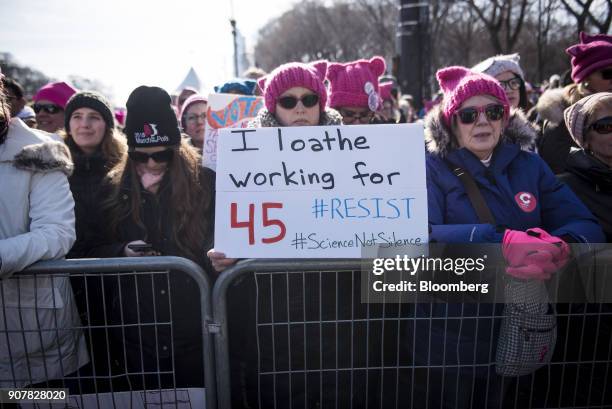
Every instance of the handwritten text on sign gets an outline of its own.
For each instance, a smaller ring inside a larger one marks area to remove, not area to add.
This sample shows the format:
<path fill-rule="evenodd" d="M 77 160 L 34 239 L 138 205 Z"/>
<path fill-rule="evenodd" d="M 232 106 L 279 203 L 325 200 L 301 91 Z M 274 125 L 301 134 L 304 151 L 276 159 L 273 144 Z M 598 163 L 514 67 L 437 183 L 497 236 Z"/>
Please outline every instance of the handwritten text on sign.
<path fill-rule="evenodd" d="M 365 247 L 376 246 L 386 247 L 425 243 L 427 238 L 427 203 L 423 133 L 422 125 L 364 125 L 360 126 L 297 127 L 221 130 L 218 147 L 215 247 L 229 257 L 300 258 L 338 257 L 357 258 Z"/>
<path fill-rule="evenodd" d="M 232 94 L 210 94 L 208 99 L 207 116 L 203 150 L 203 165 L 215 170 L 217 161 L 217 142 L 219 129 L 224 128 L 245 128 L 249 122 L 255 118 L 264 105 L 262 97 L 253 96 L 247 96 Z"/>

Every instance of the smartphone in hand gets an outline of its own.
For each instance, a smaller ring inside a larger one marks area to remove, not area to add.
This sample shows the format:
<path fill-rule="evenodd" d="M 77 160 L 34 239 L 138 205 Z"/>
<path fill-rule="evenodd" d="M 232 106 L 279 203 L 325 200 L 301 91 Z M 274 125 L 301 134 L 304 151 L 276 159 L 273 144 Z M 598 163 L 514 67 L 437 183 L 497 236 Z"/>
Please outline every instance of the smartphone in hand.
<path fill-rule="evenodd" d="M 150 244 L 146 243 L 142 244 L 143 243 L 139 244 L 129 244 L 128 243 L 127 248 L 135 252 L 144 252 L 153 250 L 153 246 Z"/>

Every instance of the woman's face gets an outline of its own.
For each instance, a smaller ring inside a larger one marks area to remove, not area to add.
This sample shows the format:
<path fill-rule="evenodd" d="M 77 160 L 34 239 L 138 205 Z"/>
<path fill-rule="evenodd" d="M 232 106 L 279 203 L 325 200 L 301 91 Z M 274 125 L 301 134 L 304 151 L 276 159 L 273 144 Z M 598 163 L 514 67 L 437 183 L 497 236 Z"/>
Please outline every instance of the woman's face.
<path fill-rule="evenodd" d="M 320 112 L 318 95 L 309 89 L 302 87 L 293 87 L 286 91 L 278 97 L 276 105 L 276 110 L 275 117 L 282 126 L 315 126 L 319 124 Z M 314 100 L 316 100 L 315 104 L 311 105 Z"/>
<path fill-rule="evenodd" d="M 207 104 L 203 102 L 199 102 L 190 105 L 185 115 L 185 131 L 192 139 L 194 146 L 201 147 L 203 146 L 204 135 Z"/>
<path fill-rule="evenodd" d="M 586 83 L 586 87 L 593 93 L 602 92 L 612 92 L 612 66 L 608 66 L 590 74 L 584 81 Z"/>
<path fill-rule="evenodd" d="M 464 147 L 473 153 L 482 160 L 489 157 L 498 143 L 500 139 L 502 129 L 503 113 L 503 106 L 496 98 L 485 95 L 479 95 L 470 98 L 464 102 L 454 115 L 453 120 L 453 131 L 460 147 Z"/>
<path fill-rule="evenodd" d="M 338 112 L 342 115 L 343 119 L 343 124 L 348 125 L 369 124 L 372 120 L 375 113 L 368 108 L 360 107 L 339 107 Z"/>
<path fill-rule="evenodd" d="M 48 100 L 38 100 L 33 106 L 36 114 L 37 128 L 47 132 L 54 133 L 64 127 L 64 109 L 61 107 Z"/>
<path fill-rule="evenodd" d="M 102 116 L 98 111 L 86 107 L 77 109 L 73 112 L 69 120 L 70 134 L 76 145 L 86 154 L 91 154 L 95 152 L 103 141 L 106 130 L 106 124 Z"/>
<path fill-rule="evenodd" d="M 518 107 L 520 100 L 520 86 L 522 82 L 519 76 L 514 73 L 510 71 L 506 71 L 499 74 L 495 77 L 501 84 L 504 89 L 507 96 L 509 100 L 511 107 L 515 108 Z"/>
<path fill-rule="evenodd" d="M 149 156 L 146 162 L 142 161 L 138 161 L 134 160 L 138 173 L 142 175 L 143 174 L 147 173 L 155 175 L 162 175 L 168 169 L 168 165 L 169 161 L 161 160 L 155 160 L 154 157 Z M 143 154 L 150 155 L 159 152 L 167 151 L 171 149 L 167 147 L 161 146 L 156 147 L 138 147 L 133 150 L 136 152 L 145 153 Z"/>
<path fill-rule="evenodd" d="M 596 111 L 592 118 L 589 121 L 589 128 L 587 131 L 584 144 L 585 149 L 591 151 L 594 156 L 606 163 L 612 168 L 612 132 L 606 133 L 600 133 L 590 127 L 594 123 L 606 117 L 612 117 L 612 107 L 606 106 L 601 109 Z"/>

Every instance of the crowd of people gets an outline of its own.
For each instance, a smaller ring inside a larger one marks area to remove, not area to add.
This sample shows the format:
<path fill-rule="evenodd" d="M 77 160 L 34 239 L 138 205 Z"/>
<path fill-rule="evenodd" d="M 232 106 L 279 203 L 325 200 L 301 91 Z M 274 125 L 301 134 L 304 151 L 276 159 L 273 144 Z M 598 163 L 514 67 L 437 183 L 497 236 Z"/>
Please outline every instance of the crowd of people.
<path fill-rule="evenodd" d="M 346 63 L 320 61 L 312 63 L 289 62 L 268 73 L 254 70 L 215 88 L 216 92 L 263 96 L 265 106 L 249 126 L 254 127 L 314 126 L 419 122 L 424 125 L 430 241 L 445 243 L 496 243 L 504 248 L 508 275 L 521 279 L 546 281 L 572 258 L 570 243 L 608 243 L 612 241 L 612 36 L 580 34 L 579 42 L 566 50 L 572 66 L 567 85 L 555 87 L 555 77 L 539 98 L 528 83 L 518 54 L 493 56 L 471 67 L 448 66 L 435 73 L 441 92 L 418 113 L 410 96 L 402 94 L 380 56 Z M 0 210 L 0 286 L 3 290 L 0 329 L 14 330 L 0 345 L 0 386 L 22 387 L 65 377 L 85 368 L 97 352 L 87 350 L 83 333 L 72 330 L 93 317 L 84 315 L 85 294 L 97 292 L 85 283 L 63 279 L 37 281 L 12 275 L 37 261 L 63 258 L 171 256 L 185 257 L 199 264 L 213 280 L 236 261 L 214 247 L 215 172 L 201 165 L 208 98 L 189 88 L 174 97 L 155 86 L 138 86 L 127 99 L 125 118 L 101 93 L 77 89 L 62 81 L 43 86 L 28 104 L 21 85 L 3 75 L 0 91 Z M 161 371 L 173 364 L 177 377 L 154 385 L 203 386 L 201 326 L 197 288 L 189 278 L 172 274 L 168 280 L 126 280 L 112 290 L 107 316 L 121 316 L 123 324 L 140 323 L 158 315 L 172 317 L 173 332 L 141 333 L 127 328 L 121 336 L 129 372 Z M 444 342 L 459 345 L 457 362 L 488 363 L 496 336 L 464 335 L 436 319 L 430 329 L 439 346 L 416 344 L 430 349 L 429 354 L 443 354 Z M 458 408 L 474 403 L 498 407 L 505 391 L 495 380 L 502 378 L 485 369 L 461 380 L 462 395 L 452 397 Z M 56 326 L 65 336 L 21 338 L 20 332 L 36 329 L 43 321 Z M 446 316 L 464 305 L 441 305 L 418 313 L 424 317 Z M 474 400 L 470 393 L 480 388 L 483 382 L 497 391 Z M 173 293 L 169 308 L 157 294 Z M 63 301 L 44 309 L 42 305 L 56 297 Z M 11 313 L 11 309 L 34 306 L 27 313 Z M 602 323 L 604 334 L 612 333 L 609 320 Z M 537 250 L 513 244 L 535 243 Z M 432 398 L 445 404 L 443 392 Z M 438 390 L 426 384 L 422 393 Z M 425 352 L 415 354 L 415 360 L 429 355 Z M 63 351 L 59 357 L 43 351 Z M 47 290 L 52 296 L 40 297 Z"/>

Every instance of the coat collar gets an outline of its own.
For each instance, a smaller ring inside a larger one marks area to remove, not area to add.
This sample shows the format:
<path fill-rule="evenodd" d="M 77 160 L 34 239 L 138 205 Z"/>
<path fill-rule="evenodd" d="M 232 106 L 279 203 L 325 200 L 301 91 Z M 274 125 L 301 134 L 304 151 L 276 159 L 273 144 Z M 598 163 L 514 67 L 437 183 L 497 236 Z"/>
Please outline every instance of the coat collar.
<path fill-rule="evenodd" d="M 18 118 L 12 118 L 10 123 L 6 141 L 0 145 L 0 162 L 11 162 L 15 168 L 28 171 L 45 173 L 55 171 L 60 171 L 69 176 L 73 173 L 73 164 L 68 147 L 62 142 L 57 142 L 49 133 L 31 129 Z"/>

